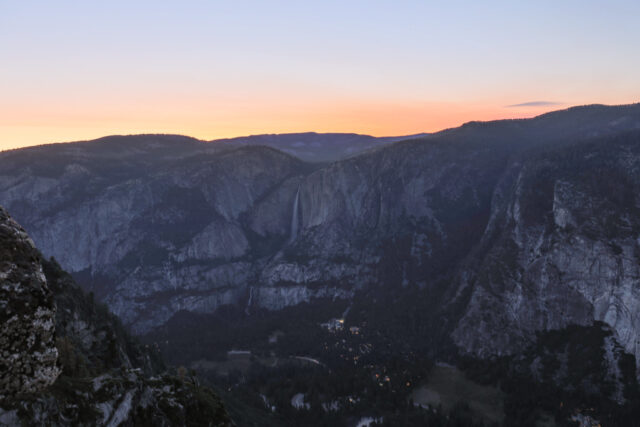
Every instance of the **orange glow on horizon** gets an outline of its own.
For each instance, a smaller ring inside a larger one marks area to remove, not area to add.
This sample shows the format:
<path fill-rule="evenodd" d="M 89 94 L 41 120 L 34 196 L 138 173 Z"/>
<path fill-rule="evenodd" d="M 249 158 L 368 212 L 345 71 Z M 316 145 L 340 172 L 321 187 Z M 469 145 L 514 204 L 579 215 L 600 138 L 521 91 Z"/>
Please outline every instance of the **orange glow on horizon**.
<path fill-rule="evenodd" d="M 158 104 L 154 107 L 130 106 L 124 108 L 107 105 L 94 111 L 84 110 L 79 106 L 69 106 L 52 111 L 27 105 L 19 106 L 8 111 L 0 111 L 0 150 L 4 150 L 48 143 L 89 140 L 109 135 L 122 134 L 159 133 L 181 134 L 204 140 L 210 140 L 260 134 L 311 132 L 357 133 L 378 136 L 398 136 L 437 131 L 458 126 L 466 122 L 531 117 L 565 106 L 509 108 L 502 105 L 490 107 L 474 104 L 398 102 L 394 103 L 339 102 L 334 104 L 326 101 L 313 104 L 298 105 L 282 102 L 272 108 L 265 107 L 266 102 L 235 104 L 228 109 L 207 103 L 174 105 Z"/>
<path fill-rule="evenodd" d="M 626 104 L 640 100 L 640 54 L 640 34 L 637 30 L 640 2 L 624 0 L 603 8 L 599 2 L 581 2 L 579 15 L 571 2 L 492 2 L 428 2 L 413 0 L 406 2 L 329 1 L 321 2 L 164 2 L 115 0 L 108 2 L 39 2 L 36 8 L 29 2 L 0 2 L 0 150 L 57 142 L 88 140 L 115 134 L 164 133 L 182 134 L 205 140 L 269 133 L 314 132 L 351 132 L 381 136 L 401 136 L 459 126 L 465 122 L 530 117 L 576 104 Z"/>

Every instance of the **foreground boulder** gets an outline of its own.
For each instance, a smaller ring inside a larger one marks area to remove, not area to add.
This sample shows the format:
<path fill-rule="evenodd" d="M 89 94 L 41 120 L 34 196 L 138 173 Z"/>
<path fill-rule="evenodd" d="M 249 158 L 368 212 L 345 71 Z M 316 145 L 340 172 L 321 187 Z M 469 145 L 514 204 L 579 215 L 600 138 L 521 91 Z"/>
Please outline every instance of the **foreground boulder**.
<path fill-rule="evenodd" d="M 55 309 L 51 293 L 47 285 L 38 253 L 33 242 L 19 225 L 11 219 L 5 210 L 0 207 L 0 325 L 0 400 L 24 393 L 36 393 L 55 382 L 61 370 L 56 364 L 58 356 L 54 338 L 55 320 Z"/>
<path fill-rule="evenodd" d="M 157 352 L 141 345 L 126 332 L 117 318 L 81 290 L 69 275 L 53 260 L 44 260 L 24 230 L 0 206 L 0 346 L 0 426 L 28 425 L 69 426 L 171 425 L 216 426 L 233 425 L 220 399 L 211 389 L 199 385 L 197 379 L 182 369 L 175 375 L 166 370 Z"/>

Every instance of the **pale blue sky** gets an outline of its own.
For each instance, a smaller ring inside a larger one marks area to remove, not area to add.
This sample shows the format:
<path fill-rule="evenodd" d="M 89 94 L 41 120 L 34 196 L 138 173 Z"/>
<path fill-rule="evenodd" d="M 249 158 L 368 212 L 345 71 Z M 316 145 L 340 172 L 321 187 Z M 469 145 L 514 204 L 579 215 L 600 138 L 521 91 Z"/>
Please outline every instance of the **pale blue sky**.
<path fill-rule="evenodd" d="M 21 145 L 39 142 L 51 132 L 51 138 L 75 137 L 74 129 L 84 128 L 89 136 L 104 131 L 173 130 L 210 138 L 240 133 L 281 130 L 344 130 L 349 124 L 347 116 L 342 123 L 329 109 L 349 105 L 340 118 L 352 111 L 353 131 L 366 131 L 367 120 L 358 105 L 377 111 L 370 114 L 372 132 L 410 133 L 448 126 L 447 116 L 435 121 L 433 109 L 481 114 L 483 110 L 498 113 L 504 106 L 536 101 L 552 101 L 567 105 L 590 103 L 626 103 L 640 100 L 640 1 L 439 1 L 140 1 L 0 1 L 0 144 L 8 144 L 24 135 Z M 392 121 L 401 107 L 410 109 L 416 120 L 397 126 L 378 127 L 386 107 Z M 34 126 L 45 132 L 41 138 L 32 135 Z M 419 129 L 421 116 L 424 111 L 424 127 Z"/>

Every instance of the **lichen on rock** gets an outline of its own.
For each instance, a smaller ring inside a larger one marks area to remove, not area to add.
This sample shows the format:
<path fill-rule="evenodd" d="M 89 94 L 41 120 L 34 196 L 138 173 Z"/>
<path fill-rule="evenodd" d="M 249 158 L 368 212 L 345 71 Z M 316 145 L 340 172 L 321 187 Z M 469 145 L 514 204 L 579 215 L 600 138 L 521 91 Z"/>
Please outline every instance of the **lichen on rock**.
<path fill-rule="evenodd" d="M 0 426 L 28 425 L 68 426 L 169 425 L 204 425 L 227 426 L 233 425 L 219 397 L 192 378 L 178 378 L 162 371 L 166 368 L 153 351 L 143 347 L 131 338 L 114 316 L 82 291 L 54 260 L 44 260 L 24 230 L 0 206 Z"/>
<path fill-rule="evenodd" d="M 43 272 L 39 254 L 33 242 L 22 228 L 0 206 L 0 325 L 0 400 L 20 394 L 37 392 L 52 384 L 60 374 L 60 370 L 56 363 L 58 356 L 54 338 L 55 322 L 55 306 Z"/>

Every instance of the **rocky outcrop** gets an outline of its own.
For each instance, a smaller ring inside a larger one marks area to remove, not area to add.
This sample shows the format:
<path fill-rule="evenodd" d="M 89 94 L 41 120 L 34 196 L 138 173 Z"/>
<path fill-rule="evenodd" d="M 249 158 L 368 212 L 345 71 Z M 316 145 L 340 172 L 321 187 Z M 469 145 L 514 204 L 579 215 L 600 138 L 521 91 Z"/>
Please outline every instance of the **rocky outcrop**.
<path fill-rule="evenodd" d="M 22 394 L 39 392 L 54 383 L 60 373 L 60 369 L 57 365 L 58 353 L 54 340 L 55 324 L 55 306 L 42 269 L 39 255 L 32 241 L 21 227 L 0 206 L 0 326 L 0 401 Z"/>
<path fill-rule="evenodd" d="M 165 370 L 157 351 L 139 344 L 128 335 L 117 318 L 102 305 L 95 302 L 92 295 L 86 295 L 54 260 L 44 261 L 25 231 L 0 207 L 0 297 L 2 326 L 0 333 L 0 425 L 103 426 L 134 425 L 205 425 L 228 426 L 232 424 L 219 398 L 209 389 L 199 385 L 198 380 L 184 371 L 172 375 Z"/>
<path fill-rule="evenodd" d="M 110 426 L 133 425 L 173 426 L 194 426 L 209 425 L 219 427 L 233 425 L 218 397 L 208 387 L 200 386 L 196 380 L 190 376 L 162 375 L 149 378 L 137 370 L 126 370 L 118 372 L 111 372 L 92 378 L 65 378 L 54 385 L 49 392 L 12 402 L 10 406 L 0 407 L 0 425 L 57 426 Z"/>

